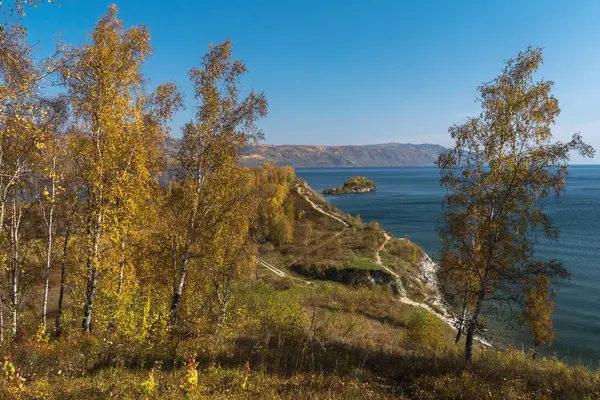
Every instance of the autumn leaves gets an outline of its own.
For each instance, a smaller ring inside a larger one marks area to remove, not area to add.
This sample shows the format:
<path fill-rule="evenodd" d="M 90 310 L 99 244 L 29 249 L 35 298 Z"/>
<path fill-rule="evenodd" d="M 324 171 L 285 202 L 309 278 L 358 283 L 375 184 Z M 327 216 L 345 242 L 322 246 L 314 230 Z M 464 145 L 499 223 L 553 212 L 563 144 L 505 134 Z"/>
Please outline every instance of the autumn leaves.
<path fill-rule="evenodd" d="M 528 325 L 535 339 L 535 346 L 550 344 L 552 337 L 552 281 L 568 278 L 568 270 L 556 261 L 541 261 L 534 252 L 533 233 L 540 231 L 553 240 L 559 236 L 544 208 L 542 200 L 551 195 L 558 195 L 563 191 L 571 151 L 578 151 L 585 156 L 593 155 L 593 149 L 584 143 L 578 133 L 568 143 L 552 142 L 552 126 L 560 111 L 557 100 L 551 93 L 552 81 L 535 81 L 535 75 L 543 60 L 541 49 L 530 48 L 508 61 L 500 76 L 479 88 L 481 109 L 480 117 L 470 118 L 465 124 L 452 126 L 449 131 L 456 145 L 440 157 L 437 163 L 441 173 L 441 185 L 446 191 L 440 233 L 442 244 L 442 261 L 439 275 L 447 300 L 455 307 L 460 320 L 458 340 L 463 329 L 467 332 L 465 351 L 466 360 L 471 360 L 474 335 L 481 329 L 482 316 L 502 306 L 514 317 L 511 307 L 522 311 L 520 321 Z"/>
<path fill-rule="evenodd" d="M 85 333 L 94 330 L 141 338 L 176 325 L 183 311 L 186 318 L 204 308 L 218 321 L 226 313 L 234 280 L 254 269 L 256 264 L 256 245 L 250 233 L 257 221 L 259 200 L 254 173 L 239 164 L 239 149 L 263 137 L 255 122 L 268 113 L 265 95 L 252 92 L 242 98 L 240 82 L 247 68 L 231 55 L 231 42 L 210 46 L 199 67 L 189 71 L 198 105 L 195 119 L 183 127 L 183 147 L 173 167 L 179 172 L 164 188 L 157 183 L 166 166 L 163 144 L 171 117 L 184 103 L 175 83 L 160 84 L 151 92 L 141 70 L 151 52 L 149 31 L 143 26 L 126 28 L 113 5 L 95 27 L 89 44 L 65 49 L 51 78 L 65 90 L 58 100 L 44 100 L 38 90 L 37 69 L 22 35 L 4 29 L 0 55 L 2 79 L 0 88 L 3 98 L 0 126 L 0 241 L 3 272 L 2 300 L 11 317 L 10 337 L 17 335 L 25 298 L 43 285 L 41 326 L 44 335 L 49 334 L 48 313 L 56 311 L 56 335 L 77 321 Z M 55 281 L 61 290 L 57 301 L 49 294 Z M 44 257 L 31 257 L 32 248 Z M 45 229 L 38 229 L 41 220 Z"/>

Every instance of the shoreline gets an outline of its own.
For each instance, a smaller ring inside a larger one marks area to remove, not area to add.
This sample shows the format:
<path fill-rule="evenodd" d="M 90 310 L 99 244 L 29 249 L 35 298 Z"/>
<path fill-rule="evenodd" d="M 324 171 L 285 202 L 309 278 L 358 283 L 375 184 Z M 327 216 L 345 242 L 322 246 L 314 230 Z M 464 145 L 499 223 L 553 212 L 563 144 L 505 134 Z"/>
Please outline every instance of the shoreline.
<path fill-rule="evenodd" d="M 438 285 L 437 276 L 437 272 L 439 265 L 433 261 L 427 253 L 423 250 L 423 257 L 420 264 L 421 272 L 417 278 L 427 287 L 434 290 L 438 295 L 432 298 L 431 305 L 426 302 L 418 302 L 411 299 L 407 296 L 403 287 L 401 287 L 401 292 L 398 301 L 402 303 L 427 310 L 449 326 L 457 333 L 456 318 L 448 309 L 444 301 Z M 389 240 L 396 237 L 383 230 L 385 241 L 378 249 L 375 255 L 376 259 L 375 263 L 398 280 L 402 279 L 397 273 L 383 264 L 381 258 L 380 253 L 385 247 Z M 495 347 L 492 342 L 475 334 L 474 339 L 485 347 Z M 436 310 L 436 308 L 443 310 L 443 314 Z M 396 238 L 402 241 L 403 238 Z"/>
<path fill-rule="evenodd" d="M 556 308 L 552 317 L 556 334 L 551 347 L 543 351 L 544 356 L 552 357 L 555 352 L 559 359 L 567 358 L 570 363 L 577 363 L 581 354 L 582 363 L 596 365 L 600 356 L 600 350 L 589 343 L 591 336 L 584 331 L 570 330 L 571 323 L 576 322 L 587 329 L 599 329 L 600 323 L 593 316 L 593 286 L 597 284 L 598 277 L 590 272 L 599 254 L 597 246 L 584 246 L 585 243 L 594 243 L 594 233 L 590 228 L 598 221 L 590 217 L 598 203 L 596 196 L 590 196 L 598 191 L 596 180 L 599 164 L 571 164 L 567 193 L 559 199 L 558 203 L 550 202 L 551 207 L 559 206 L 554 217 L 555 224 L 561 231 L 559 246 L 542 241 L 536 245 L 536 252 L 552 258 L 560 258 L 572 272 L 572 280 L 558 286 L 555 302 Z M 351 175 L 369 175 L 380 183 L 375 194 L 366 197 L 356 196 L 345 198 L 328 196 L 327 200 L 344 211 L 353 214 L 360 214 L 364 222 L 379 221 L 384 229 L 400 237 L 406 236 L 436 258 L 439 253 L 439 239 L 435 231 L 436 220 L 439 215 L 438 205 L 442 194 L 438 189 L 439 177 L 435 167 L 408 167 L 372 168 L 356 167 L 345 172 L 346 168 L 301 168 L 297 173 L 317 188 L 322 188 Z M 489 331 L 480 333 L 482 339 L 500 349 L 530 347 L 532 342 L 529 332 L 518 327 L 514 329 L 502 321 L 495 323 L 488 321 Z M 577 204 L 582 205 L 581 214 L 571 216 L 564 210 Z"/>
<path fill-rule="evenodd" d="M 422 273 L 419 277 L 424 284 L 429 287 L 436 290 L 438 294 L 434 299 L 433 304 L 444 311 L 443 315 L 437 311 L 432 307 L 425 303 L 420 303 L 410 300 L 411 304 L 422 304 L 431 312 L 444 322 L 451 326 L 456 333 L 458 329 L 455 325 L 457 319 L 449 310 L 443 300 L 443 296 L 440 292 L 436 274 L 439 267 L 437 263 L 432 260 L 426 252 L 423 252 L 424 254 L 421 264 Z M 484 346 L 489 348 L 496 347 L 492 342 L 485 338 L 475 334 L 474 339 Z"/>
<path fill-rule="evenodd" d="M 401 293 L 398 301 L 415 307 L 419 307 L 427 310 L 449 326 L 456 332 L 458 329 L 455 324 L 456 318 L 448 309 L 439 290 L 437 278 L 437 272 L 439 265 L 421 248 L 423 255 L 420 265 L 421 272 L 417 277 L 424 285 L 434 290 L 438 294 L 433 299 L 432 304 L 437 308 L 443 310 L 443 314 L 439 312 L 425 302 L 418 302 L 408 298 L 402 286 Z M 310 204 L 312 208 L 321 213 L 341 222 L 346 227 L 350 226 L 344 220 L 324 210 L 310 199 L 307 195 L 303 193 L 303 189 L 309 190 L 313 190 L 303 178 L 303 183 L 296 186 L 297 193 Z M 389 240 L 396 237 L 393 233 L 389 233 L 382 229 L 385 238 L 384 242 L 378 249 L 375 255 L 377 264 L 393 277 L 400 279 L 398 274 L 383 264 L 381 260 L 380 253 L 385 247 Z M 485 347 L 495 347 L 492 342 L 480 336 L 476 335 L 474 339 Z M 322 199 L 328 204 L 331 205 L 324 196 Z M 398 238 L 397 239 L 402 240 L 405 238 Z"/>

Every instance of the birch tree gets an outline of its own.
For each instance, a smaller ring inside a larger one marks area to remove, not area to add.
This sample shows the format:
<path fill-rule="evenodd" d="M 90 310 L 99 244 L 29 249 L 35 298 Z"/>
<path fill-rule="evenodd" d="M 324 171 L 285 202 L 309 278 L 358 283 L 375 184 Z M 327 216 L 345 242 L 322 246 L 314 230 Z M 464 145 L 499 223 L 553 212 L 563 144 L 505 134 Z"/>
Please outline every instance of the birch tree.
<path fill-rule="evenodd" d="M 26 254 L 31 250 L 30 246 L 23 246 L 23 239 L 30 239 L 31 223 L 24 223 L 25 216 L 30 214 L 30 199 L 35 197 L 32 182 L 32 178 L 43 147 L 43 141 L 39 121 L 43 110 L 34 103 L 24 107 L 15 108 L 2 116 L 0 124 L 0 133 L 1 179 L 3 184 L 0 232 L 0 244 L 3 251 L 1 261 L 7 279 L 1 282 L 5 290 L 2 299 L 11 314 L 11 331 L 14 336 L 17 332 L 18 324 L 18 316 L 25 287 L 32 283 L 22 279 L 26 276 L 32 276 L 31 266 Z"/>
<path fill-rule="evenodd" d="M 275 245 L 287 244 L 292 241 L 295 216 L 294 213 L 293 200 L 294 198 L 290 195 L 292 183 L 295 179 L 295 175 L 293 169 L 289 167 L 275 167 L 269 164 L 259 167 L 253 168 L 256 179 L 256 186 L 259 200 L 258 219 L 258 225 L 262 229 L 254 234 L 257 241 L 271 240 Z"/>
<path fill-rule="evenodd" d="M 447 191 L 443 200 L 443 213 L 440 231 L 444 254 L 455 262 L 442 264 L 442 269 L 456 269 L 463 280 L 456 283 L 467 297 L 470 310 L 465 349 L 465 358 L 471 361 L 474 336 L 480 325 L 480 318 L 490 307 L 499 304 L 523 306 L 524 283 L 535 277 L 564 278 L 568 276 L 567 270 L 558 262 L 539 262 L 535 257 L 532 235 L 539 230 L 551 239 L 558 240 L 558 233 L 544 207 L 544 199 L 563 192 L 571 151 L 575 150 L 586 156 L 593 155 L 593 149 L 584 143 L 580 134 L 574 134 L 569 142 L 553 142 L 552 127 L 560 111 L 558 101 L 552 93 L 553 81 L 535 80 L 535 74 L 542 62 L 542 50 L 530 48 L 507 61 L 501 75 L 479 87 L 479 102 L 482 108 L 481 114 L 461 125 L 452 126 L 449 131 L 456 144 L 436 160 L 441 174 L 440 184 Z"/>
<path fill-rule="evenodd" d="M 522 322 L 528 326 L 529 330 L 533 337 L 533 348 L 532 359 L 536 358 L 539 346 L 550 346 L 554 338 L 554 332 L 552 318 L 552 314 L 555 308 L 552 297 L 553 293 L 550 278 L 546 276 L 537 276 L 528 283 L 525 292 L 525 305 L 521 314 Z"/>
<path fill-rule="evenodd" d="M 225 315 L 232 296 L 232 286 L 236 279 L 244 275 L 248 275 L 255 270 L 257 259 L 257 248 L 250 235 L 250 230 L 255 224 L 257 220 L 257 210 L 258 200 L 255 192 L 254 177 L 247 167 L 233 166 L 226 169 L 222 168 L 207 175 L 205 204 L 213 209 L 203 220 L 200 241 L 202 247 L 198 251 L 199 264 L 203 267 L 201 272 L 209 278 L 217 307 L 213 307 L 212 315 L 217 317 L 220 322 Z"/>
<path fill-rule="evenodd" d="M 25 282 L 21 278 L 32 271 L 24 271 L 24 251 L 30 250 L 22 246 L 23 212 L 31 198 L 35 197 L 32 188 L 33 179 L 44 145 L 43 131 L 42 127 L 47 115 L 47 111 L 42 103 L 38 100 L 34 76 L 37 70 L 30 57 L 28 47 L 20 42 L 25 38 L 20 36 L 9 38 L 0 34 L 0 40 L 10 40 L 0 45 L 0 95 L 2 99 L 0 106 L 0 245 L 4 250 L 0 257 L 7 279 L 2 282 L 6 291 L 2 299 L 11 314 L 11 331 L 14 336 L 17 331 L 19 310 Z"/>
<path fill-rule="evenodd" d="M 44 101 L 48 110 L 46 118 L 42 126 L 43 144 L 42 153 L 38 167 L 36 181 L 39 203 L 42 217 L 45 227 L 46 244 L 45 253 L 44 277 L 42 303 L 42 327 L 46 331 L 47 323 L 47 316 L 48 298 L 51 268 L 53 263 L 53 249 L 56 226 L 55 214 L 59 193 L 62 188 L 62 172 L 60 166 L 64 161 L 60 159 L 64 150 L 64 127 L 68 117 L 68 107 L 66 99 L 61 98 Z"/>
<path fill-rule="evenodd" d="M 159 84 L 155 91 L 144 97 L 143 103 L 138 104 L 141 108 L 141 129 L 136 133 L 137 139 L 132 142 L 131 157 L 136 157 L 138 165 L 137 172 L 144 174 L 143 180 L 123 178 L 122 182 L 132 185 L 121 189 L 116 199 L 116 213 L 119 222 L 115 233 L 116 243 L 120 249 L 117 294 L 119 298 L 123 292 L 125 269 L 128 262 L 125 248 L 128 236 L 143 227 L 148 208 L 154 206 L 152 196 L 154 192 L 151 187 L 158 185 L 158 176 L 163 171 L 164 155 L 164 142 L 170 131 L 167 124 L 175 112 L 183 106 L 183 97 L 174 83 Z M 131 172 L 136 172 L 132 167 Z"/>
<path fill-rule="evenodd" d="M 104 240 L 104 232 L 116 233 L 115 226 L 118 222 L 115 205 L 125 192 L 145 184 L 148 178 L 144 152 L 137 152 L 143 126 L 143 113 L 144 81 L 141 71 L 142 64 L 150 54 L 149 33 L 145 27 L 124 28 L 123 23 L 117 17 L 117 7 L 111 6 L 108 12 L 96 26 L 92 34 L 92 43 L 74 51 L 72 60 L 62 72 L 62 77 L 67 88 L 80 129 L 84 134 L 73 141 L 82 180 L 85 200 L 87 262 L 87 287 L 85 297 L 82 324 L 83 331 L 91 331 L 92 313 L 101 271 L 101 246 L 106 246 L 108 242 Z"/>
<path fill-rule="evenodd" d="M 59 162 L 57 166 L 57 176 L 60 180 L 60 194 L 57 199 L 58 206 L 61 211 L 60 219 L 62 228 L 61 232 L 60 256 L 56 256 L 60 261 L 60 271 L 59 294 L 57 302 L 57 309 L 55 319 L 55 338 L 59 338 L 63 332 L 62 319 L 67 289 L 67 281 L 69 266 L 72 233 L 76 231 L 78 219 L 78 213 L 81 209 L 83 205 L 80 200 L 80 189 L 84 186 L 80 179 L 78 166 L 76 163 L 77 159 L 72 152 L 73 147 L 70 143 L 74 136 L 77 136 L 70 127 L 60 144 Z"/>
<path fill-rule="evenodd" d="M 225 171 L 239 164 L 240 150 L 250 142 L 262 139 L 262 132 L 256 127 L 256 121 L 267 114 L 267 102 L 264 94 L 257 94 L 252 91 L 244 98 L 240 98 L 240 81 L 246 70 L 245 64 L 232 58 L 230 40 L 222 44 L 209 47 L 208 53 L 202 57 L 202 67 L 190 70 L 190 77 L 195 89 L 195 97 L 199 103 L 195 119 L 184 127 L 182 148 L 178 156 L 179 164 L 183 171 L 189 196 L 184 242 L 178 275 L 171 302 L 170 325 L 176 322 L 179 303 L 184 290 L 188 268 L 193 248 L 200 244 L 196 241 L 199 232 L 207 227 L 202 224 L 214 217 L 217 204 L 204 201 L 210 175 Z"/>
<path fill-rule="evenodd" d="M 61 52 L 57 52 L 44 62 L 36 62 L 32 56 L 31 46 L 27 43 L 26 30 L 21 24 L 21 19 L 25 14 L 25 6 L 37 6 L 42 0 L 16 0 L 0 4 L 0 13 L 8 18 L 0 23 L 0 246 L 7 251 L 0 255 L 0 261 L 10 278 L 3 282 L 8 294 L 2 298 L 12 315 L 11 330 L 14 336 L 17 330 L 18 310 L 21 296 L 23 268 L 22 261 L 21 233 L 24 203 L 29 201 L 34 195 L 31 190 L 32 177 L 37 160 L 44 145 L 40 127 L 47 116 L 45 106 L 39 100 L 39 90 L 45 79 L 59 68 L 61 64 L 55 60 Z M 7 227 L 7 217 L 10 221 Z"/>

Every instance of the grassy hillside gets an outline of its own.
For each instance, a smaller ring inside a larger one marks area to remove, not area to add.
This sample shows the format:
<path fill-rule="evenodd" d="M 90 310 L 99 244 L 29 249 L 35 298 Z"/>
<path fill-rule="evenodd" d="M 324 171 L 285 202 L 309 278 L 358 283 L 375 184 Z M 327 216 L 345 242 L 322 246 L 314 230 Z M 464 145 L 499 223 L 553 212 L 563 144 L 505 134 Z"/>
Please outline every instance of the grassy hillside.
<path fill-rule="evenodd" d="M 581 367 L 569 367 L 555 360 L 532 361 L 522 352 L 479 348 L 472 364 L 464 364 L 461 345 L 454 345 L 454 330 L 428 311 L 401 301 L 404 296 L 415 301 L 429 301 L 438 294 L 422 272 L 423 251 L 408 240 L 393 237 L 386 241 L 386 234 L 376 223 L 366 224 L 328 204 L 302 181 L 295 181 L 291 190 L 296 218 L 293 241 L 276 246 L 268 240 L 260 245 L 260 258 L 274 269 L 260 266 L 253 278 L 237 283 L 226 321 L 198 322 L 198 328 L 156 333 L 155 337 L 142 340 L 115 335 L 100 336 L 71 333 L 61 341 L 49 341 L 43 337 L 23 339 L 7 350 L 0 385 L 0 399 L 104 399 L 108 398 L 129 399 L 269 399 L 284 398 L 307 399 L 480 399 L 597 398 L 600 392 L 599 376 Z M 388 280 L 349 282 L 343 279 L 347 270 L 366 277 L 373 273 L 388 276 Z M 337 274 L 323 275 L 319 272 L 335 269 Z M 404 290 L 395 287 L 397 280 Z"/>
<path fill-rule="evenodd" d="M 92 337 L 74 336 L 65 342 L 47 343 L 22 343 L 14 349 L 11 360 L 27 379 L 20 389 L 14 380 L 2 380 L 0 398 L 106 399 L 173 399 L 190 398 L 251 399 L 255 398 L 342 399 L 370 398 L 374 399 L 409 398 L 427 399 L 454 398 L 478 399 L 597 398 L 598 377 L 581 367 L 568 367 L 554 360 L 529 361 L 522 352 L 481 350 L 472 365 L 465 365 L 459 348 L 451 344 L 453 333 L 436 318 L 430 318 L 426 312 L 398 303 L 390 292 L 380 287 L 353 288 L 333 283 L 307 285 L 274 276 L 264 271 L 256 282 L 248 282 L 241 287 L 235 304 L 236 320 L 231 326 L 233 334 L 220 343 L 214 342 L 214 336 L 180 337 L 176 340 L 135 346 Z"/>
<path fill-rule="evenodd" d="M 386 243 L 385 232 L 376 222 L 368 224 L 362 222 L 359 216 L 352 216 L 344 213 L 328 203 L 317 193 L 300 180 L 294 183 L 290 194 L 294 199 L 295 212 L 298 218 L 294 228 L 293 240 L 288 245 L 277 247 L 268 241 L 260 247 L 261 257 L 271 264 L 294 276 L 299 276 L 305 279 L 332 280 L 339 282 L 373 281 L 377 284 L 391 287 L 401 291 L 406 287 L 410 297 L 420 301 L 438 294 L 418 278 L 421 264 L 424 254 L 420 248 L 405 238 L 393 238 Z M 387 269 L 376 261 L 378 252 L 382 260 Z M 398 275 L 393 275 L 390 270 Z"/>

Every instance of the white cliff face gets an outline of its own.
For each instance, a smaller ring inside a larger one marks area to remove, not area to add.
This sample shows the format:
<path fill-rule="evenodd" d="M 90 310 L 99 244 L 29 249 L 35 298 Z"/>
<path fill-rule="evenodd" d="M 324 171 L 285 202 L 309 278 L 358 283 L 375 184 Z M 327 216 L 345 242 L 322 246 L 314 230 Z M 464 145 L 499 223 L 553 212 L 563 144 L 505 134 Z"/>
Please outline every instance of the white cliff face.
<path fill-rule="evenodd" d="M 424 283 L 426 287 L 433 289 L 437 291 L 438 290 L 437 273 L 439 267 L 426 253 L 420 263 L 420 270 L 419 279 Z"/>
<path fill-rule="evenodd" d="M 420 272 L 418 278 L 428 289 L 430 289 L 436 293 L 435 295 L 427 299 L 427 303 L 436 306 L 437 310 L 441 311 L 443 316 L 450 321 L 454 319 L 442 299 L 437 279 L 437 272 L 440 266 L 432 260 L 427 254 L 424 254 L 420 264 Z"/>
<path fill-rule="evenodd" d="M 438 314 L 442 319 L 455 328 L 458 326 L 458 321 L 455 315 L 449 311 L 449 307 L 444 302 L 441 296 L 437 279 L 437 272 L 440 266 L 434 262 L 426 253 L 421 261 L 419 278 L 424 285 L 428 288 L 435 290 L 436 295 L 428 299 L 427 303 L 435 306 L 434 312 Z M 492 343 L 479 336 L 475 336 L 475 340 L 479 341 L 484 346 L 489 347 L 493 347 Z"/>

